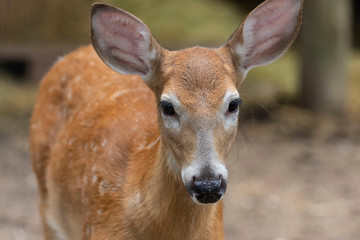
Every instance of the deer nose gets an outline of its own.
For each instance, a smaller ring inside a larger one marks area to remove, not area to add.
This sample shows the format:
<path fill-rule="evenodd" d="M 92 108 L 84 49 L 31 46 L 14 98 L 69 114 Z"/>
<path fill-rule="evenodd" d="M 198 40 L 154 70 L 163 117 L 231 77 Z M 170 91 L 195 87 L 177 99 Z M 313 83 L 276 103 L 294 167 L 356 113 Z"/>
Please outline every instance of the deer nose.
<path fill-rule="evenodd" d="M 193 182 L 191 186 L 191 194 L 195 197 L 198 202 L 203 203 L 203 204 L 214 203 L 220 200 L 224 194 L 226 190 L 226 180 L 221 176 L 223 175 L 220 175 L 215 179 L 208 178 L 204 179 L 197 179 L 194 175 L 193 180 Z"/>

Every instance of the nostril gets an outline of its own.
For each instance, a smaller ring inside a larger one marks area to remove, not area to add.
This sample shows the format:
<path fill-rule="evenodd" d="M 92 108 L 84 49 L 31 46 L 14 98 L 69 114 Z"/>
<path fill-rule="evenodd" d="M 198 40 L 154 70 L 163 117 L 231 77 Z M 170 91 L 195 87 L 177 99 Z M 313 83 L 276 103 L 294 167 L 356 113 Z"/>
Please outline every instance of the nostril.
<path fill-rule="evenodd" d="M 219 179 L 222 183 L 223 178 L 222 174 L 219 175 Z"/>
<path fill-rule="evenodd" d="M 196 177 L 194 176 L 193 175 L 192 180 L 190 183 L 191 189 L 196 189 L 195 183 L 196 181 Z"/>
<path fill-rule="evenodd" d="M 194 188 L 195 192 L 202 194 L 207 193 L 217 193 L 219 190 L 221 186 L 221 181 L 215 180 L 212 181 L 208 180 L 206 181 L 195 181 L 194 184 Z"/>
<path fill-rule="evenodd" d="M 194 175 L 192 178 L 191 185 L 194 186 L 194 184 L 196 181 L 196 177 Z"/>

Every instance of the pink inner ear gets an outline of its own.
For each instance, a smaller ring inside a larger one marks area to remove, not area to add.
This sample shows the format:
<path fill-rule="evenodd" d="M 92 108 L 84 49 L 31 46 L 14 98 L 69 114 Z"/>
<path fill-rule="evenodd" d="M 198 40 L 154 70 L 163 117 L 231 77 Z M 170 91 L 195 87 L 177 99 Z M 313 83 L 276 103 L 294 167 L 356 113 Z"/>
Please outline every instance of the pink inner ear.
<path fill-rule="evenodd" d="M 270 61 L 274 60 L 277 56 L 282 54 L 290 43 L 287 42 L 294 32 L 296 26 L 297 18 L 301 5 L 301 0 L 268 0 L 261 5 L 250 14 L 244 23 L 243 34 L 244 43 L 241 51 L 244 52 L 247 59 L 243 63 L 243 67 L 246 69 L 258 65 L 262 65 Z"/>
<path fill-rule="evenodd" d="M 95 33 L 96 40 L 106 57 L 106 59 L 110 65 L 123 71 L 132 71 L 130 72 L 145 74 L 149 72 L 149 67 L 145 62 L 144 58 L 150 47 L 150 33 L 142 22 L 117 10 L 109 9 L 100 9 L 93 18 L 93 28 L 96 29 Z"/>
<path fill-rule="evenodd" d="M 272 36 L 280 34 L 286 34 L 286 32 L 292 32 L 296 21 L 296 16 L 299 11 L 299 6 L 298 1 L 288 0 L 278 0 L 276 1 L 271 1 L 263 7 L 255 11 L 253 16 L 249 17 L 256 23 L 252 26 L 253 28 L 252 32 L 255 33 L 255 39 L 262 41 L 272 37 Z M 297 3 L 294 6 L 294 2 Z"/>

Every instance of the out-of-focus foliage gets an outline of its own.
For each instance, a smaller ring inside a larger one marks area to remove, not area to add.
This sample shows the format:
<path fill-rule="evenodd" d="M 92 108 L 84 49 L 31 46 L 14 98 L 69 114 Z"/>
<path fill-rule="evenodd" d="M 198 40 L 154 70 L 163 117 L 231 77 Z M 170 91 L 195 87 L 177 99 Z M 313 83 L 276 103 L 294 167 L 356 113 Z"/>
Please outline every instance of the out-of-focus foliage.
<path fill-rule="evenodd" d="M 102 2 L 109 3 L 124 9 L 132 13 L 140 18 L 148 25 L 159 42 L 173 46 L 178 45 L 185 46 L 195 44 L 219 44 L 226 40 L 241 22 L 243 15 L 232 4 L 214 0 L 184 0 L 180 1 L 176 0 L 106 0 Z M 20 0 L 1 0 L 0 5 L 0 43 L 31 43 L 35 44 L 40 43 L 85 43 L 89 41 L 89 37 L 90 7 L 93 1 L 89 0 L 63 0 L 59 1 L 39 0 L 24 1 Z"/>
<path fill-rule="evenodd" d="M 360 52 L 356 52 L 352 58 L 352 61 L 350 61 L 349 70 L 349 79 L 350 81 L 348 86 L 347 87 L 347 106 L 346 106 L 348 111 L 347 112 L 354 117 L 360 118 L 360 63 Z"/>
<path fill-rule="evenodd" d="M 352 34 L 351 28 L 352 22 L 351 14 L 352 8 L 352 0 L 333 0 L 330 5 L 328 0 L 318 0 L 316 1 L 305 1 L 304 10 L 304 23 L 302 27 L 302 47 L 301 51 L 302 55 L 301 85 L 300 96 L 304 107 L 318 112 L 325 111 L 341 113 L 345 111 L 347 92 L 346 88 L 348 81 L 347 69 L 352 48 L 351 44 Z"/>
<path fill-rule="evenodd" d="M 227 40 L 243 19 L 241 13 L 230 4 L 224 4 L 223 2 L 214 0 L 199 0 L 195 1 L 191 0 L 151 0 L 147 1 L 139 0 L 126 1 L 120 0 L 113 0 L 114 4 L 133 13 L 147 23 L 156 38 L 163 42 L 168 42 L 172 44 L 178 45 L 207 44 L 218 44 Z"/>
<path fill-rule="evenodd" d="M 1 14 L 0 15 L 0 41 L 4 43 L 47 43 L 51 42 L 56 43 L 60 42 L 81 41 L 87 40 L 88 30 L 87 23 L 89 20 L 88 14 L 91 1 L 87 0 L 65 0 L 59 1 L 37 0 L 24 1 L 18 0 L 2 0 L 0 3 Z"/>
<path fill-rule="evenodd" d="M 249 85 L 263 85 L 264 84 L 269 87 L 271 86 L 273 89 L 277 89 L 282 94 L 289 96 L 294 96 L 298 90 L 297 84 L 299 71 L 299 58 L 298 54 L 294 51 L 289 51 L 281 58 L 275 62 L 270 65 L 264 66 L 251 70 L 248 75 L 245 83 L 244 84 L 248 85 L 249 80 L 250 81 Z M 268 89 L 263 89 L 267 92 L 271 93 L 274 90 Z"/>
<path fill-rule="evenodd" d="M 249 106 L 259 106 L 267 108 L 273 104 L 277 104 L 279 100 L 284 101 L 291 101 L 295 99 L 302 100 L 297 98 L 300 88 L 299 76 L 300 68 L 298 52 L 290 51 L 274 63 L 270 65 L 253 69 L 250 72 L 240 88 L 240 94 Z M 360 93 L 360 77 L 359 73 L 360 65 L 360 52 L 354 52 L 349 63 L 347 71 L 349 78 L 346 88 L 345 111 L 352 118 L 360 119 Z"/>
<path fill-rule="evenodd" d="M 245 0 L 222 0 L 228 2 L 235 4 L 239 9 L 247 9 L 245 10 L 250 11 L 252 10 L 260 4 L 266 0 L 253 0 L 249 1 Z"/>
<path fill-rule="evenodd" d="M 0 74 L 0 115 L 2 119 L 6 117 L 7 118 L 12 118 L 28 116 L 31 112 L 32 107 L 35 100 L 36 91 L 37 87 L 29 85 L 25 86 L 24 85 L 15 83 L 11 78 L 4 75 Z"/>

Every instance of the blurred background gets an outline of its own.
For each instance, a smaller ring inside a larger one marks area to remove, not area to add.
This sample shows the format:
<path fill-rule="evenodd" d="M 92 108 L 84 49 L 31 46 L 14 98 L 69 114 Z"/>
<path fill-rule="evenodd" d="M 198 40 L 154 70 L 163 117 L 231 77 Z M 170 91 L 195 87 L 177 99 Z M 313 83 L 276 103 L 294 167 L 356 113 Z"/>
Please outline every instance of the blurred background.
<path fill-rule="evenodd" d="M 229 158 L 230 184 L 225 201 L 225 228 L 227 239 L 266 240 L 308 239 L 341 240 L 360 239 L 360 24 L 360 2 L 355 0 L 307 0 L 301 33 L 292 48 L 276 63 L 252 70 L 239 90 L 244 102 L 242 110 L 238 137 Z M 37 183 L 31 168 L 28 145 L 28 124 L 40 79 L 58 58 L 82 45 L 89 44 L 89 16 L 92 0 L 0 0 L 0 239 L 43 239 L 37 209 Z M 149 27 L 159 42 L 168 49 L 176 49 L 199 45 L 214 47 L 224 43 L 245 17 L 262 0 L 107 0 L 106 2 L 127 10 L 142 19 Z"/>

